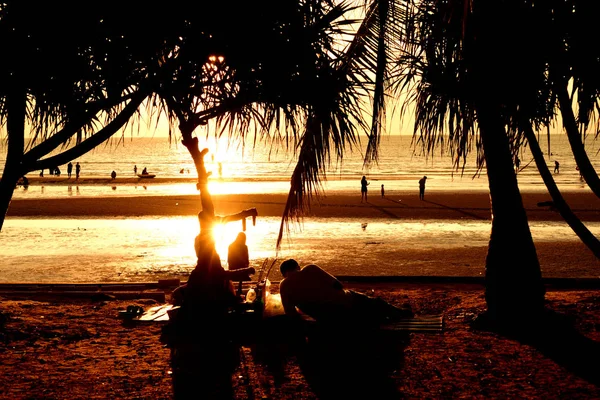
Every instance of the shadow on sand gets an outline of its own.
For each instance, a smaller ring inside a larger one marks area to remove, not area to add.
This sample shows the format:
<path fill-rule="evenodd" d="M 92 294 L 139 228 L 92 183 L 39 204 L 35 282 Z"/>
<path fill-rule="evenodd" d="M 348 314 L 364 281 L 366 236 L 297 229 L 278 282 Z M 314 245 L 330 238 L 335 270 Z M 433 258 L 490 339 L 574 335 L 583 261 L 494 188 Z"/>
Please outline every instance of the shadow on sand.
<path fill-rule="evenodd" d="M 541 318 L 531 320 L 516 328 L 508 330 L 476 325 L 475 328 L 490 330 L 533 347 L 546 356 L 576 375 L 595 385 L 600 387 L 600 375 L 598 371 L 598 361 L 600 357 L 600 344 L 584 335 L 576 329 L 574 319 L 551 310 L 547 310 Z"/>
<path fill-rule="evenodd" d="M 484 217 L 475 213 L 470 212 L 463 208 L 452 207 L 439 203 L 434 202 L 427 200 L 421 200 L 424 202 L 435 205 L 439 206 L 439 207 L 454 211 L 461 214 L 465 215 L 471 218 L 481 220 L 485 220 L 489 219 L 488 217 Z M 491 215 L 491 211 L 489 211 L 490 216 Z"/>
<path fill-rule="evenodd" d="M 384 207 L 378 206 L 368 201 L 366 201 L 366 205 L 367 204 L 373 208 L 374 208 L 381 212 L 381 213 L 385 214 L 390 217 L 395 219 L 399 219 L 401 218 L 397 215 L 389 211 Z"/>
<path fill-rule="evenodd" d="M 247 398 L 254 399 L 253 386 L 257 382 L 250 382 L 250 374 L 260 373 L 258 367 L 272 376 L 276 388 L 290 381 L 285 371 L 290 362 L 296 362 L 315 396 L 320 399 L 360 398 L 369 399 L 398 399 L 402 397 L 390 375 L 402 368 L 404 350 L 409 341 L 408 333 L 359 330 L 353 331 L 336 329 L 305 332 L 290 324 L 286 317 L 270 321 L 264 325 L 251 327 L 252 333 L 231 341 L 215 335 L 191 342 L 179 343 L 171 347 L 171 359 L 174 399 L 204 398 L 211 399 L 233 399 L 232 374 L 241 368 L 245 377 L 241 383 L 245 388 Z M 241 346 L 250 348 L 251 360 L 247 359 Z"/>

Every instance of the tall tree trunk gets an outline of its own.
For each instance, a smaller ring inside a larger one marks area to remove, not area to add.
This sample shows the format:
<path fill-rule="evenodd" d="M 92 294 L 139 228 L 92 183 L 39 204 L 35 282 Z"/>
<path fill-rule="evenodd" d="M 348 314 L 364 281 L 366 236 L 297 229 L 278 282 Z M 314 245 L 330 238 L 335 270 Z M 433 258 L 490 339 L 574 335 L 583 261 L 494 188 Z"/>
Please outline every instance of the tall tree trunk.
<path fill-rule="evenodd" d="M 8 145 L 6 161 L 0 185 L 0 232 L 2 228 L 18 180 L 24 173 L 22 165 L 24 149 L 24 139 L 26 104 L 26 96 L 24 91 L 17 87 L 9 93 L 6 98 Z"/>
<path fill-rule="evenodd" d="M 489 183 L 492 214 L 492 226 L 486 263 L 486 299 L 489 319 L 507 328 L 514 323 L 530 320 L 532 316 L 540 316 L 543 309 L 545 289 L 542 283 L 540 267 L 518 186 L 506 133 L 499 108 L 486 106 L 478 107 L 477 111 Z"/>
<path fill-rule="evenodd" d="M 524 131 L 529 144 L 530 148 L 538 169 L 556 208 L 565 221 L 582 241 L 594 254 L 598 258 L 600 258 L 600 242 L 572 211 L 564 199 L 555 182 L 543 156 L 540 146 L 530 125 L 527 123 L 524 127 Z"/>
<path fill-rule="evenodd" d="M 578 130 L 572 107 L 572 103 L 566 88 L 566 84 L 562 85 L 558 83 L 554 85 L 560 106 L 561 114 L 563 122 L 572 151 L 574 157 L 581 174 L 590 188 L 596 196 L 600 198 L 600 179 L 592 164 L 586 152 Z"/>

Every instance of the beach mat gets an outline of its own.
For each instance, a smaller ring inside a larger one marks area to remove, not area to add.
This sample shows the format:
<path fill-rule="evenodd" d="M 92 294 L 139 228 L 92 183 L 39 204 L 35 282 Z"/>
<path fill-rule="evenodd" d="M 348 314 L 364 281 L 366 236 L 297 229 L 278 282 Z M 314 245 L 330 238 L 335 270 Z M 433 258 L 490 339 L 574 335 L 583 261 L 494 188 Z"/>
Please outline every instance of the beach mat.
<path fill-rule="evenodd" d="M 406 331 L 411 332 L 434 333 L 438 333 L 443 332 L 444 323 L 443 320 L 443 315 L 427 315 L 418 317 L 408 318 L 381 326 L 381 329 L 389 331 Z"/>

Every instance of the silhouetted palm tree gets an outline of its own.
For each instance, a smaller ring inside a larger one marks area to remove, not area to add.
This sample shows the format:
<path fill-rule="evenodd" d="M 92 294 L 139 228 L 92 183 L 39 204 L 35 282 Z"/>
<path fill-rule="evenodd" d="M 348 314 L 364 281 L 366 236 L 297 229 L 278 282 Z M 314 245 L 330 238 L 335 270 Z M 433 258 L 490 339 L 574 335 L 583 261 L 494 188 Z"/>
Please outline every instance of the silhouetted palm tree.
<path fill-rule="evenodd" d="M 521 61 L 542 59 L 538 55 L 544 50 L 542 33 L 537 31 L 536 16 L 530 4 L 505 1 L 491 3 L 464 0 L 447 2 L 424 1 L 408 8 L 411 12 L 405 20 L 404 52 L 397 65 L 398 84 L 404 86 L 414 85 L 414 96 L 408 99 L 416 105 L 415 133 L 424 149 L 429 151 L 439 144 L 449 146 L 457 167 L 464 163 L 466 155 L 474 147 L 477 152 L 479 166 L 485 165 L 489 183 L 492 217 L 492 227 L 486 263 L 486 299 L 491 320 L 507 325 L 542 314 L 544 295 L 540 267 L 514 171 L 513 160 L 521 140 L 509 134 L 510 119 L 527 112 L 538 114 L 536 106 L 547 90 L 545 75 L 546 66 L 542 63 Z M 507 28 L 507 21 L 513 26 L 519 29 Z"/>

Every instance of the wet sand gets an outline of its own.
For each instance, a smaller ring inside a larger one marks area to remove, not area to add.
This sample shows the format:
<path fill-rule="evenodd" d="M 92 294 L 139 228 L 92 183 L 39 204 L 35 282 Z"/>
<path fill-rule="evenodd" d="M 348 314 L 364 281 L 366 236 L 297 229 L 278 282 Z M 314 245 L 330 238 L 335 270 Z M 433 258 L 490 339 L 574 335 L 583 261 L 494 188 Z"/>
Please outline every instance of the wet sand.
<path fill-rule="evenodd" d="M 311 206 L 307 211 L 307 217 L 418 219 L 465 219 L 490 220 L 490 212 L 489 193 L 473 191 L 458 192 L 436 191 L 428 191 L 424 201 L 419 201 L 417 192 L 399 192 L 384 198 L 377 195 L 370 195 L 367 203 L 360 203 L 360 195 L 348 194 L 334 194 L 312 199 Z M 118 216 L 177 216 L 196 215 L 200 209 L 199 196 L 193 195 L 163 196 L 149 196 L 115 196 L 98 198 L 92 197 L 41 198 L 31 199 L 13 199 L 8 210 L 8 216 L 23 217 L 60 217 L 83 216 L 107 217 Z M 288 196 L 281 194 L 241 194 L 239 195 L 213 195 L 217 214 L 228 214 L 237 212 L 241 209 L 256 207 L 260 216 L 281 216 Z M 584 221 L 600 221 L 600 200 L 591 191 L 577 192 L 572 191 L 564 194 L 565 199 L 579 218 Z M 522 196 L 529 220 L 535 221 L 559 221 L 563 218 L 549 206 L 539 207 L 538 203 L 551 200 L 548 194 L 537 192 L 523 192 Z"/>

